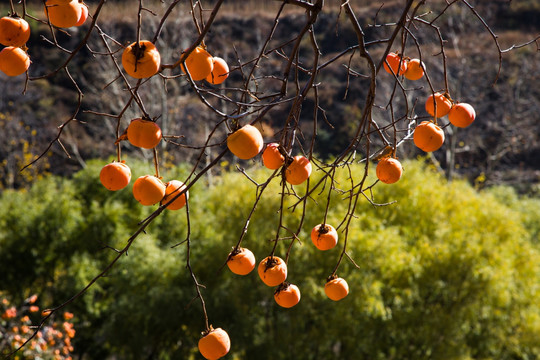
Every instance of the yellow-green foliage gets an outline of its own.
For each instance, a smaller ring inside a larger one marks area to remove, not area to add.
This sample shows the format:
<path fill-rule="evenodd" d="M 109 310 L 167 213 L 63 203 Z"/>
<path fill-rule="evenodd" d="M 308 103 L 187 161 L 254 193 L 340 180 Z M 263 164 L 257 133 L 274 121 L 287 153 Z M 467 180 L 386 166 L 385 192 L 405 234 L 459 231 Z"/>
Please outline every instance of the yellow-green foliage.
<path fill-rule="evenodd" d="M 191 262 L 207 305 L 211 324 L 227 329 L 232 340 L 231 357 L 251 359 L 530 359 L 540 357 L 540 310 L 537 300 L 540 295 L 540 255 L 538 245 L 540 201 L 521 199 L 506 187 L 479 192 L 463 181 L 449 182 L 418 162 L 406 162 L 403 178 L 394 185 L 377 184 L 367 194 L 373 204 L 360 195 L 347 237 L 347 252 L 358 268 L 346 256 L 337 272 L 349 282 L 350 295 L 338 303 L 327 299 L 322 287 L 336 264 L 346 237 L 341 226 L 338 247 L 324 252 L 316 250 L 308 236 L 313 226 L 322 222 L 327 202 L 326 194 L 315 190 L 304 206 L 293 195 L 285 198 L 283 214 L 279 213 L 281 186 L 279 177 L 269 184 L 255 210 L 242 245 L 252 250 L 258 261 L 270 254 L 282 214 L 284 227 L 295 232 L 303 219 L 299 239 L 290 252 L 288 281 L 298 285 L 303 295 L 299 305 L 286 310 L 273 303 L 273 290 L 262 283 L 255 272 L 243 277 L 232 274 L 225 265 L 226 256 L 241 235 L 257 194 L 255 185 L 236 170 L 215 177 L 209 187 L 202 181 L 190 190 Z M 131 187 L 112 193 L 99 185 L 98 171 L 106 162 L 93 162 L 71 180 L 45 179 L 26 192 L 5 192 L 0 199 L 0 261 L 3 273 L 0 288 L 15 294 L 40 291 L 56 305 L 84 286 L 116 253 L 106 246 L 120 248 L 154 207 L 142 207 L 132 198 Z M 186 267 L 186 243 L 170 248 L 184 241 L 188 232 L 185 209 L 165 212 L 135 242 L 129 253 L 81 299 L 71 305 L 79 319 L 77 339 L 92 358 L 104 358 L 111 354 L 125 358 L 157 356 L 164 359 L 189 358 L 196 350 L 196 344 L 204 323 L 191 276 Z M 349 193 L 335 192 L 331 198 L 327 222 L 337 227 L 347 215 Z M 185 178 L 190 171 L 186 167 L 163 172 L 164 180 Z M 263 183 L 272 172 L 259 168 L 246 170 L 256 182 Z M 346 189 L 351 180 L 347 169 L 338 170 L 336 188 Z M 152 171 L 150 164 L 130 163 L 135 177 Z M 276 254 L 284 257 L 291 239 L 280 241 Z M 355 179 L 362 179 L 364 164 L 351 167 Z M 317 183 L 321 172 L 315 171 L 310 182 Z M 376 179 L 371 173 L 364 184 L 372 185 Z M 296 186 L 296 192 L 303 195 L 306 186 Z M 280 237 L 290 236 L 288 230 L 281 228 Z M 386 206 L 372 205 L 394 202 Z"/>

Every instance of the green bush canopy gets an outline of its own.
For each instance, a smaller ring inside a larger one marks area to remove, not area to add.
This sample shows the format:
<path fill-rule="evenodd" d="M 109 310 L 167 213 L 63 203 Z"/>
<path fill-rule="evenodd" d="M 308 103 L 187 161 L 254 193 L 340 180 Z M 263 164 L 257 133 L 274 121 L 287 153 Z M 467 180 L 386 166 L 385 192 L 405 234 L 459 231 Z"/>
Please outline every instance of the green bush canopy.
<path fill-rule="evenodd" d="M 336 303 L 324 295 L 324 284 L 337 262 L 346 235 L 338 230 L 340 240 L 336 248 L 323 252 L 316 249 L 308 238 L 312 227 L 322 222 L 328 198 L 314 193 L 306 208 L 299 240 L 290 252 L 288 281 L 301 288 L 301 303 L 290 309 L 280 308 L 273 299 L 273 289 L 263 284 L 255 271 L 246 276 L 235 275 L 224 266 L 228 253 L 238 240 L 256 195 L 255 185 L 242 174 L 225 170 L 209 184 L 198 183 L 190 191 L 191 265 L 200 283 L 211 323 L 228 331 L 232 345 L 228 359 L 533 359 L 540 357 L 540 257 L 538 241 L 540 225 L 540 201 L 519 198 L 510 188 L 494 188 L 479 192 L 463 181 L 448 182 L 421 162 L 406 162 L 403 178 L 394 185 L 377 184 L 367 196 L 376 204 L 396 202 L 386 206 L 376 206 L 362 196 L 347 236 L 347 256 L 336 272 L 350 283 L 350 296 Z M 96 161 L 70 179 L 49 177 L 37 182 L 28 190 L 6 191 L 0 196 L 0 290 L 17 300 L 38 293 L 41 306 L 59 305 L 78 292 L 109 263 L 137 227 L 154 208 L 142 207 L 133 199 L 130 188 L 111 193 L 100 185 L 98 175 L 103 162 Z M 186 211 L 165 211 L 136 240 L 129 253 L 83 295 L 66 308 L 75 314 L 75 352 L 99 360 L 114 355 L 116 359 L 198 359 L 197 342 L 204 327 L 204 318 L 186 262 L 186 246 L 183 242 L 187 232 Z M 281 186 L 276 178 L 263 195 L 242 245 L 254 251 L 258 262 L 270 253 L 277 230 Z M 348 203 L 337 190 L 330 200 L 328 223 L 338 226 L 347 211 Z M 303 216 L 301 206 L 291 211 L 295 198 L 290 197 L 283 213 L 284 225 L 295 229 Z M 165 180 L 184 177 L 188 172 L 181 167 L 164 174 Z M 247 169 L 251 177 L 262 180 L 270 174 L 266 169 Z M 132 163 L 133 179 L 143 174 L 150 165 Z M 284 257 L 290 241 L 280 243 L 275 254 Z M 347 182 L 348 173 L 337 173 L 337 184 Z M 354 165 L 350 171 L 361 173 L 365 165 Z"/>

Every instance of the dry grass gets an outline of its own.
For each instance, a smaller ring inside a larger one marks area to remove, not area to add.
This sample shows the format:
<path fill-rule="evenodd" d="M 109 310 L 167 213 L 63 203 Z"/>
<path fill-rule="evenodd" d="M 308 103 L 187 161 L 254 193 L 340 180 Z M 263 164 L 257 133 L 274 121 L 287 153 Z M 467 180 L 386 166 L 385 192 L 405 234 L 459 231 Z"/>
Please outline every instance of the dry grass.
<path fill-rule="evenodd" d="M 247 0 L 245 1 L 227 1 L 223 4 L 220 12 L 223 16 L 227 15 L 246 16 L 274 16 L 282 4 L 280 0 Z M 102 22 L 119 21 L 137 21 L 138 2 L 134 0 L 107 2 L 104 7 L 100 17 Z M 164 13 L 170 4 L 170 1 L 163 2 L 159 0 L 144 0 L 144 6 L 154 12 L 156 18 L 160 18 Z M 179 17 L 191 17 L 191 5 L 187 0 L 178 4 L 174 10 L 173 15 Z M 27 1 L 28 12 L 32 15 L 42 19 L 44 18 L 41 1 Z M 325 11 L 330 12 L 339 12 L 340 8 L 340 3 L 335 1 L 330 1 L 325 4 Z M 370 6 L 373 3 L 365 0 L 350 0 L 354 8 L 358 9 Z M 305 10 L 297 6 L 287 5 L 284 10 L 284 14 L 295 13 L 304 13 Z M 0 4 L 0 14 L 7 14 L 10 9 L 7 1 Z M 213 1 L 202 1 L 203 6 L 208 12 L 212 10 L 215 0 Z M 97 1 L 88 1 L 91 12 L 97 7 Z M 20 11 L 22 7 L 16 5 L 16 10 Z"/>

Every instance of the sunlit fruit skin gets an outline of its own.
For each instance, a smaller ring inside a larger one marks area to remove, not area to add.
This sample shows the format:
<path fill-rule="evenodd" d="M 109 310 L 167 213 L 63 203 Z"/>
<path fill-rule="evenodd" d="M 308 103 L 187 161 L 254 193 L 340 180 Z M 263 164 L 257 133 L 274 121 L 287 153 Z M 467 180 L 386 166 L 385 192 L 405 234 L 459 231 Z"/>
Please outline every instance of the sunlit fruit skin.
<path fill-rule="evenodd" d="M 205 359 L 212 360 L 216 360 L 221 358 L 229 352 L 230 348 L 230 339 L 226 331 L 220 328 L 217 328 L 212 330 L 207 334 L 200 339 L 198 343 L 198 347 L 201 354 Z"/>
<path fill-rule="evenodd" d="M 213 69 L 210 74 L 206 77 L 206 81 L 212 84 L 217 85 L 222 83 L 226 80 L 229 75 L 229 68 L 225 60 L 219 57 L 213 57 Z"/>
<path fill-rule="evenodd" d="M 127 74 L 134 78 L 139 79 L 151 77 L 159 71 L 161 63 L 161 59 L 160 54 L 155 45 L 151 41 L 145 40 L 141 40 L 137 49 L 137 41 L 131 44 L 125 48 L 122 54 L 122 64 Z"/>
<path fill-rule="evenodd" d="M 27 71 L 29 67 L 31 62 L 29 56 L 25 51 L 18 47 L 13 47 L 9 46 L 11 47 L 6 47 L 0 51 L 0 70 L 9 76 L 17 76 L 22 74 Z"/>
<path fill-rule="evenodd" d="M 131 179 L 131 171 L 129 167 L 124 163 L 120 162 L 114 162 L 104 166 L 100 173 L 100 181 L 104 187 L 111 191 L 117 191 L 122 189 L 126 187 L 129 183 Z"/>
<path fill-rule="evenodd" d="M 386 60 L 383 64 L 384 69 L 389 73 L 392 74 L 392 70 L 394 74 L 398 76 L 402 75 L 406 72 L 407 68 L 407 62 L 403 59 L 396 53 L 389 53 L 386 58 Z M 390 66 L 389 68 L 387 64 L 387 63 L 387 61 Z M 399 70 L 398 72 L 398 68 L 399 66 Z M 400 64 L 401 61 L 401 66 Z"/>
<path fill-rule="evenodd" d="M 240 248 L 239 252 L 229 257 L 227 261 L 227 265 L 232 272 L 238 275 L 247 275 L 255 268 L 256 262 L 253 252 L 246 248 Z"/>
<path fill-rule="evenodd" d="M 338 235 L 336 229 L 332 226 L 328 224 L 323 224 L 317 224 L 312 230 L 310 236 L 313 243 L 317 248 L 317 249 L 325 251 L 333 248 L 337 245 L 338 239 Z M 321 231 L 321 228 L 325 230 Z"/>
<path fill-rule="evenodd" d="M 186 187 L 184 183 L 178 180 L 170 180 L 166 185 L 165 195 L 161 202 L 165 205 L 167 203 L 185 189 Z M 189 199 L 189 191 L 187 191 L 181 195 L 166 207 L 169 210 L 178 210 L 182 208 L 186 205 L 186 200 Z"/>
<path fill-rule="evenodd" d="M 264 145 L 263 137 L 257 128 L 248 124 L 228 136 L 227 141 L 227 145 L 230 151 L 236 156 L 241 159 L 247 160 L 256 156 L 262 149 Z"/>
<path fill-rule="evenodd" d="M 148 206 L 156 204 L 162 200 L 165 194 L 165 184 L 158 178 L 154 176 L 150 175 L 140 176 L 134 183 L 133 188 L 133 194 L 135 199 L 144 206 Z"/>
<path fill-rule="evenodd" d="M 476 114 L 475 110 L 471 104 L 465 103 L 459 103 L 454 105 L 451 109 L 448 114 L 448 119 L 453 125 L 457 127 L 464 128 L 470 126 L 473 122 L 475 120 Z"/>
<path fill-rule="evenodd" d="M 347 282 L 342 278 L 337 277 L 329 281 L 325 284 L 325 292 L 328 298 L 334 301 L 338 301 L 344 298 L 348 295 L 349 291 L 349 287 Z"/>
<path fill-rule="evenodd" d="M 87 19 L 89 14 L 89 10 L 87 5 L 83 3 L 81 3 L 81 7 L 82 13 L 81 11 L 81 16 L 75 26 L 82 26 L 85 22 Z"/>
<path fill-rule="evenodd" d="M 279 150 L 279 143 L 269 143 L 266 147 L 262 154 L 263 165 L 267 168 L 271 170 L 275 170 L 279 168 L 283 165 L 285 161 L 285 157 L 281 153 Z"/>
<path fill-rule="evenodd" d="M 162 137 L 162 133 L 160 128 L 154 121 L 146 120 L 138 118 L 131 121 L 127 129 L 127 136 L 128 140 L 132 145 L 143 148 L 147 149 L 151 149 L 158 145 Z"/>
<path fill-rule="evenodd" d="M 437 93 L 430 95 L 426 101 L 425 106 L 426 111 L 432 116 L 434 116 L 438 118 L 442 117 L 448 114 L 452 106 L 452 101 L 444 95 L 440 93 Z M 434 103 L 433 98 L 435 94 L 435 99 L 437 107 L 436 116 L 435 115 L 434 107 Z"/>
<path fill-rule="evenodd" d="M 276 256 L 271 257 L 269 256 L 264 259 L 259 263 L 258 268 L 258 274 L 262 281 L 268 286 L 276 286 L 280 284 L 286 280 L 287 276 L 287 266 L 284 261 L 280 258 Z M 267 268 L 267 262 L 273 261 L 271 267 Z"/>
<path fill-rule="evenodd" d="M 407 64 L 407 68 L 404 74 L 405 78 L 409 79 L 410 80 L 418 80 L 422 78 L 424 74 L 425 64 L 418 59 L 411 59 Z"/>
<path fill-rule="evenodd" d="M 27 21 L 19 17 L 6 16 L 1 18 L 0 19 L 0 44 L 7 46 L 20 47 L 24 45 L 29 40 L 30 34 L 30 27 Z"/>
<path fill-rule="evenodd" d="M 45 15 L 48 11 L 49 20 L 52 25 L 62 28 L 68 28 L 76 25 L 81 17 L 82 11 L 82 6 L 77 0 L 73 0 L 67 3 L 65 1 L 57 0 L 49 0 L 46 2 L 46 6 Z"/>
<path fill-rule="evenodd" d="M 417 147 L 426 152 L 432 152 L 437 150 L 443 145 L 445 137 L 444 132 L 440 127 L 432 122 L 428 121 L 424 121 L 416 127 L 413 137 L 413 141 Z"/>
<path fill-rule="evenodd" d="M 386 184 L 392 184 L 398 181 L 402 177 L 403 169 L 401 163 L 395 158 L 388 157 L 380 160 L 376 168 L 376 174 L 378 179 L 382 182 Z"/>
<path fill-rule="evenodd" d="M 309 160 L 305 157 L 300 155 L 294 157 L 292 162 L 285 170 L 285 178 L 288 183 L 292 185 L 297 185 L 301 184 L 308 179 L 311 174 L 312 170 L 312 166 Z"/>
<path fill-rule="evenodd" d="M 292 284 L 287 284 L 282 288 L 278 288 L 274 295 L 274 298 L 277 304 L 285 308 L 290 308 L 298 304 L 301 298 L 301 294 L 299 289 L 296 285 Z"/>
<path fill-rule="evenodd" d="M 197 81 L 205 79 L 210 75 L 213 69 L 214 65 L 213 58 L 205 49 L 198 45 L 188 56 L 185 61 L 186 66 L 193 81 Z M 183 72 L 185 73 L 185 69 L 183 65 L 181 67 Z"/>

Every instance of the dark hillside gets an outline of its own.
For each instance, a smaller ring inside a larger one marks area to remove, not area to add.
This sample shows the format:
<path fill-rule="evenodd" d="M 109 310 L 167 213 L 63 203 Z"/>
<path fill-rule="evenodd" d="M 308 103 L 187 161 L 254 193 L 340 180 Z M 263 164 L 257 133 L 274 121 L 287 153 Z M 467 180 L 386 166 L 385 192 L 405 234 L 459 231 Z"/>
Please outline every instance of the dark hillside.
<path fill-rule="evenodd" d="M 538 191 L 540 176 L 540 62 L 538 42 L 505 53 L 497 83 L 498 59 L 497 48 L 490 34 L 471 10 L 461 6 L 446 12 L 439 23 L 445 44 L 449 89 L 455 99 L 475 104 L 478 116 L 474 126 L 456 131 L 448 127 L 445 147 L 433 155 L 448 175 L 464 176 L 480 185 L 509 183 L 524 191 Z M 21 95 L 25 81 L 23 76 L 13 79 L 2 76 L 0 84 L 0 127 L 3 141 L 0 147 L 0 182 L 3 187 L 20 187 L 43 171 L 68 175 L 81 168 L 90 158 L 114 156 L 112 145 L 115 124 L 111 119 L 86 112 L 117 113 L 124 104 L 125 90 L 116 82 L 111 83 L 115 76 L 109 58 L 96 58 L 86 49 L 75 57 L 68 69 L 85 94 L 76 122 L 71 123 L 61 139 L 65 149 L 55 143 L 45 158 L 32 169 L 19 174 L 20 167 L 45 149 L 58 132 L 57 128 L 77 107 L 77 94 L 71 82 L 62 71 L 56 76 L 29 82 L 25 96 Z M 366 71 L 365 64 L 357 55 L 351 58 L 347 54 L 320 72 L 318 91 L 327 119 L 321 119 L 315 151 L 323 158 L 337 155 L 350 141 L 350 132 L 362 111 L 368 85 L 361 75 Z M 142 91 L 153 115 L 160 116 L 164 133 L 182 135 L 181 146 L 166 145 L 163 163 L 191 161 L 198 155 L 185 146 L 201 146 L 216 120 L 201 104 L 183 78 L 166 80 L 166 91 L 161 80 L 152 78 L 150 91 Z M 207 45 L 231 64 L 232 74 L 227 84 L 231 89 L 242 83 L 242 70 L 238 65 L 256 57 L 273 25 L 277 2 L 227 2 L 206 39 Z M 540 34 L 540 1 L 477 1 L 472 3 L 498 38 L 502 50 L 530 41 Z M 323 61 L 329 60 L 357 42 L 356 36 L 335 5 L 319 16 L 314 26 Z M 172 63 L 196 36 L 187 7 L 181 7 L 164 29 L 157 43 L 165 62 Z M 370 42 L 388 37 L 394 27 L 382 25 L 395 21 L 402 4 L 398 1 L 389 1 L 382 6 L 365 1 L 352 2 L 366 6 L 357 14 Z M 29 75 L 34 77 L 46 74 L 66 60 L 66 55 L 45 42 L 42 37 L 50 38 L 49 28 L 43 25 L 34 25 L 29 52 L 34 62 Z M 135 39 L 136 12 L 126 4 L 119 2 L 109 7 L 100 27 L 124 44 Z M 417 39 L 436 90 L 444 87 L 439 40 L 428 26 Z M 296 9 L 281 17 L 267 49 L 280 47 L 285 55 L 290 49 L 289 39 L 300 31 L 305 13 Z M 257 70 L 259 96 L 278 90 L 280 85 L 271 76 L 282 73 L 283 60 L 273 52 Z M 383 123 L 391 118 L 387 105 L 393 90 L 390 75 L 380 72 L 374 118 Z M 264 120 L 265 137 L 271 138 L 287 116 L 290 107 L 284 105 L 275 107 Z M 430 90 L 426 83 L 407 85 L 418 87 L 410 101 L 416 103 L 416 113 L 420 118 L 426 116 L 422 103 Z M 67 49 L 73 49 L 86 33 L 84 27 L 68 36 L 58 33 L 58 41 Z M 409 141 L 399 148 L 400 157 L 413 157 L 420 154 Z M 300 53 L 300 62 L 306 70 L 311 64 L 312 53 L 307 43 Z M 386 44 L 374 42 L 368 49 L 373 58 L 379 61 Z M 315 105 L 311 97 L 303 106 L 301 117 L 311 118 Z M 157 26 L 158 15 L 143 19 L 150 35 Z M 89 47 L 94 51 L 105 51 L 97 35 L 93 34 Z M 403 101 L 395 101 L 395 114 L 405 112 Z M 307 140 L 312 136 L 313 129 L 306 125 L 303 135 Z M 149 157 L 148 153 L 128 148 L 127 152 Z M 407 45 L 412 56 L 417 51 L 411 40 Z M 127 111 L 126 118 L 138 115 L 134 108 Z M 165 72 L 165 76 L 180 74 L 178 69 Z M 347 75 L 348 64 L 356 75 Z M 97 1 L 87 1 L 92 10 Z M 214 101 L 216 106 L 228 106 Z M 0 9 L 5 13 L 5 4 Z"/>

